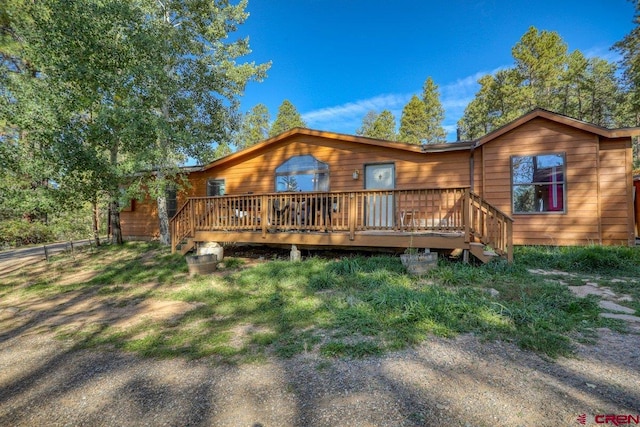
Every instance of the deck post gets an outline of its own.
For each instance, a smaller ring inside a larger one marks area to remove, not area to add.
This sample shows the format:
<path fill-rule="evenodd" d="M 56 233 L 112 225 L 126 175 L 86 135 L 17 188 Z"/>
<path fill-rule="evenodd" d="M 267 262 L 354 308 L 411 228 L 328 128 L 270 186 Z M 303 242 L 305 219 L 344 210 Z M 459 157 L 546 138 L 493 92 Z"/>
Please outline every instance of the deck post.
<path fill-rule="evenodd" d="M 267 196 L 263 194 L 261 197 L 260 218 L 261 224 L 262 239 L 266 239 L 267 234 L 268 220 L 268 201 Z"/>
<path fill-rule="evenodd" d="M 176 252 L 176 245 L 177 247 L 176 240 L 176 230 L 175 221 L 170 221 L 170 228 L 171 248 L 171 252 L 172 254 Z"/>
<path fill-rule="evenodd" d="M 509 220 L 506 221 L 507 237 L 507 259 L 508 263 L 512 263 L 513 261 L 513 222 Z"/>
<path fill-rule="evenodd" d="M 464 196 L 463 209 L 462 216 L 463 214 L 464 235 L 465 243 L 469 243 L 471 241 L 470 220 L 471 202 L 470 191 L 467 187 L 464 191 Z"/>
<path fill-rule="evenodd" d="M 195 220 L 195 204 L 193 200 L 190 200 L 189 220 L 190 220 L 190 236 L 193 237 L 195 236 L 195 227 L 196 229 Z"/>
<path fill-rule="evenodd" d="M 351 241 L 355 240 L 355 231 L 357 218 L 356 214 L 357 208 L 357 200 L 354 193 L 350 193 L 349 206 L 349 219 L 348 217 L 349 225 L 349 238 Z"/>

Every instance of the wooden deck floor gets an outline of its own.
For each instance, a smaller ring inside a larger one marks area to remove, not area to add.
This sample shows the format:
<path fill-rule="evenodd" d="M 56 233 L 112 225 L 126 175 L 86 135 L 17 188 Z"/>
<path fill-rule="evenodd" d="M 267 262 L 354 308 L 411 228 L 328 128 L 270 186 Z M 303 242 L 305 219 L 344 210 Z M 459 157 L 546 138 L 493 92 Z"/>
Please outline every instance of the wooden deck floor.
<path fill-rule="evenodd" d="M 351 233 L 338 231 L 318 232 L 273 231 L 264 236 L 259 231 L 196 231 L 193 241 L 198 242 L 214 241 L 221 242 L 250 243 L 272 245 L 292 245 L 316 247 L 342 247 L 347 248 L 351 247 L 366 248 L 418 248 L 467 249 L 468 245 L 463 232 L 426 232 L 366 231 L 356 232 L 353 239 L 349 238 Z"/>

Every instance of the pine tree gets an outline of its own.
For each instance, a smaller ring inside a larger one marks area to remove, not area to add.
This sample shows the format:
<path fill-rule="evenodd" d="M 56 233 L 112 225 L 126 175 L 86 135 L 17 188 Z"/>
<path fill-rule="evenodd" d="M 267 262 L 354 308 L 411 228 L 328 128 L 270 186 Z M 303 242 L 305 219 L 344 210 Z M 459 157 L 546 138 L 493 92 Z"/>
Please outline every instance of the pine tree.
<path fill-rule="evenodd" d="M 622 55 L 622 64 L 625 87 L 625 109 L 627 119 L 625 124 L 628 126 L 640 126 L 640 3 L 636 3 L 636 12 L 633 20 L 635 27 L 620 41 L 614 45 L 614 49 Z M 640 163 L 640 150 L 638 150 L 638 160 Z"/>
<path fill-rule="evenodd" d="M 561 78 L 567 62 L 567 46 L 557 32 L 539 31 L 532 25 L 512 49 L 512 55 L 515 60 L 515 68 L 520 74 L 525 87 L 529 88 L 528 109 L 538 107 L 555 110 L 558 106 L 556 89 L 560 86 Z"/>
<path fill-rule="evenodd" d="M 589 60 L 579 51 L 577 50 L 568 55 L 567 60 L 566 69 L 561 79 L 561 86 L 559 92 L 560 97 L 557 111 L 562 114 L 570 116 L 581 120 L 585 120 L 584 113 L 585 106 L 584 91 L 585 84 L 584 79 Z"/>
<path fill-rule="evenodd" d="M 446 132 L 442 126 L 442 123 L 444 119 L 444 109 L 440 101 L 440 97 L 438 87 L 434 82 L 431 77 L 428 77 L 423 86 L 423 93 L 422 100 L 424 104 L 427 120 L 427 128 L 425 138 L 424 138 L 427 144 L 434 144 L 446 142 Z"/>
<path fill-rule="evenodd" d="M 286 100 L 280 105 L 276 119 L 269 132 L 269 136 L 272 137 L 280 134 L 296 127 L 307 127 L 301 116 L 294 106 L 289 100 Z"/>
<path fill-rule="evenodd" d="M 372 111 L 368 111 L 364 118 L 363 118 L 361 127 L 356 130 L 356 135 L 370 137 L 373 130 L 374 123 L 378 117 L 378 115 L 375 111 L 371 110 Z"/>
<path fill-rule="evenodd" d="M 427 123 L 428 119 L 424 105 L 424 104 L 416 94 L 411 99 L 403 109 L 400 126 L 399 140 L 405 142 L 419 145 L 423 143 L 427 133 Z"/>
<path fill-rule="evenodd" d="M 258 104 L 245 114 L 238 132 L 234 134 L 233 141 L 238 150 L 241 150 L 251 146 L 269 137 L 269 125 L 270 117 L 267 106 L 263 104 Z"/>
<path fill-rule="evenodd" d="M 601 58 L 590 58 L 584 74 L 584 90 L 587 100 L 587 108 L 584 115 L 586 121 L 604 127 L 622 126 L 624 123 L 619 123 L 615 116 L 617 111 L 617 107 L 621 99 L 621 94 L 616 76 L 617 66 L 613 63 Z"/>
<path fill-rule="evenodd" d="M 391 141 L 395 141 L 399 138 L 396 132 L 396 120 L 394 115 L 388 110 L 383 110 L 377 117 L 373 124 L 372 131 L 370 137 L 385 140 Z"/>
<path fill-rule="evenodd" d="M 622 65 L 624 80 L 621 101 L 618 106 L 617 113 L 618 120 L 625 126 L 640 126 L 640 3 L 636 2 L 636 10 L 633 21 L 636 26 L 623 39 L 614 45 L 614 49 L 618 51 L 622 56 Z M 636 137 L 633 142 L 634 162 L 634 167 L 640 170 L 640 138 Z"/>
<path fill-rule="evenodd" d="M 355 134 L 367 137 L 390 141 L 395 141 L 398 137 L 395 130 L 396 124 L 395 116 L 388 110 L 383 110 L 379 115 L 373 111 L 368 112 L 366 116 L 363 119 L 362 127 L 357 130 Z"/>
<path fill-rule="evenodd" d="M 493 75 L 486 75 L 479 80 L 480 88 L 475 98 L 467 107 L 463 116 L 458 123 L 463 139 L 474 139 L 492 131 L 537 107 L 544 108 L 602 126 L 621 126 L 628 125 L 628 105 L 616 79 L 616 65 L 601 58 L 587 58 L 578 50 L 567 55 L 567 46 L 557 33 L 537 30 L 532 26 L 516 44 L 512 50 L 515 62 L 514 67 L 500 70 Z"/>

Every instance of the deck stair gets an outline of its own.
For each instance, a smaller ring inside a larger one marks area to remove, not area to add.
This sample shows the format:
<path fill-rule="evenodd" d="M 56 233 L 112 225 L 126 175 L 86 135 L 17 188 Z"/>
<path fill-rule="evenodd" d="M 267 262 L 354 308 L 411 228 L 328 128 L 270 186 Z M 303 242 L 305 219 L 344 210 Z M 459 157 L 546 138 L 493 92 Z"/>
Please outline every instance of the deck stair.
<path fill-rule="evenodd" d="M 482 243 L 473 242 L 469 244 L 469 252 L 482 262 L 487 263 L 495 259 L 499 258 L 499 255 L 492 250 L 488 250 L 486 246 Z"/>
<path fill-rule="evenodd" d="M 193 238 L 187 238 L 178 243 L 176 250 L 182 255 L 185 255 L 195 248 L 196 244 L 196 243 Z"/>

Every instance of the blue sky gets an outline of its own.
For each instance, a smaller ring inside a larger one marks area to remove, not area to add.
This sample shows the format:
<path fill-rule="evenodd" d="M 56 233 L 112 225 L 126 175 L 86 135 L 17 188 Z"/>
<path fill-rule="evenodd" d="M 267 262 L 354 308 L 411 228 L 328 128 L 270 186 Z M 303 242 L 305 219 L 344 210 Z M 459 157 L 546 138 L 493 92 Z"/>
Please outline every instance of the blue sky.
<path fill-rule="evenodd" d="M 243 59 L 259 62 L 273 61 L 268 76 L 262 83 L 250 83 L 240 102 L 244 112 L 261 102 L 267 106 L 274 121 L 281 101 L 288 99 L 294 104 L 310 128 L 353 134 L 368 111 L 390 109 L 399 123 L 402 109 L 413 94 L 420 94 L 425 79 L 430 75 L 439 87 L 446 114 L 444 123 L 451 141 L 455 136 L 455 125 L 478 89 L 477 80 L 481 76 L 513 64 L 511 49 L 532 24 L 540 30 L 557 31 L 572 51 L 578 49 L 586 55 L 616 60 L 618 55 L 609 48 L 633 28 L 634 3 L 627 0 L 542 0 L 535 1 L 505 0 L 465 1 L 461 0 L 432 1 L 423 0 L 249 0 L 249 18 L 235 35 L 248 35 L 253 53 Z"/>

